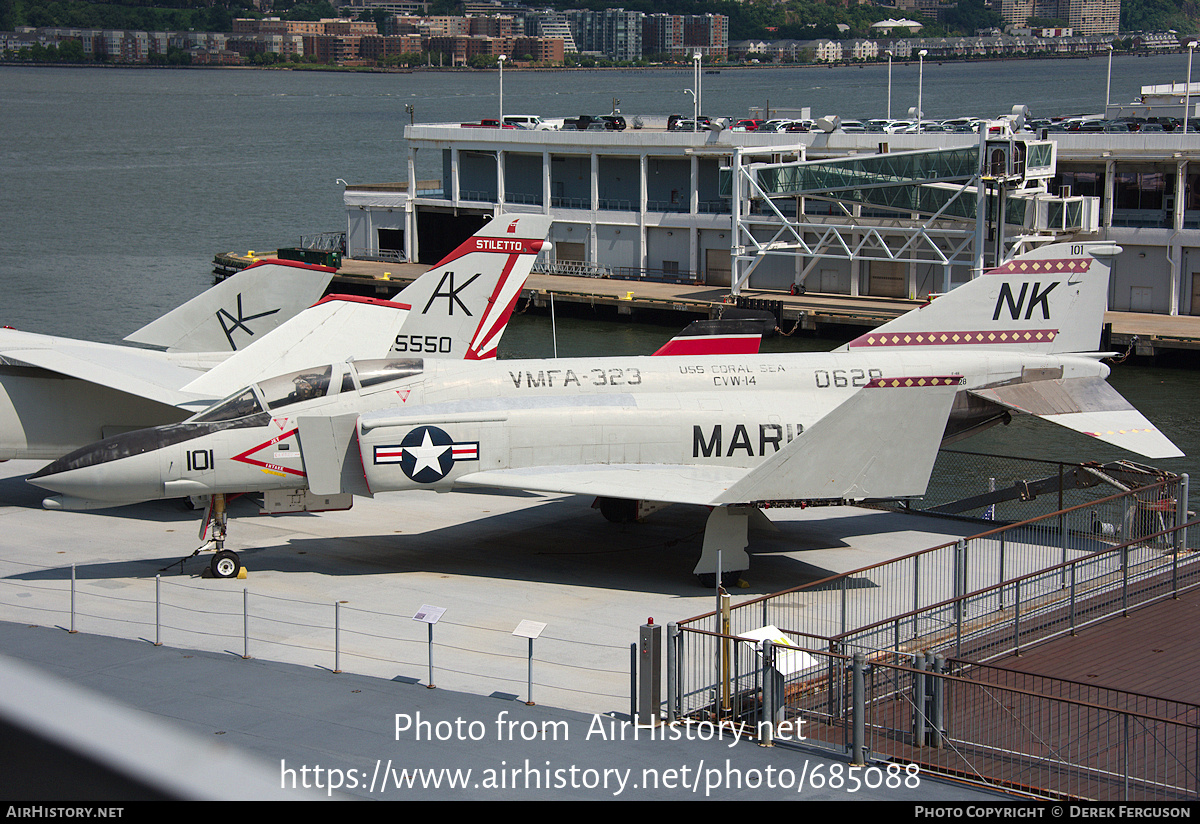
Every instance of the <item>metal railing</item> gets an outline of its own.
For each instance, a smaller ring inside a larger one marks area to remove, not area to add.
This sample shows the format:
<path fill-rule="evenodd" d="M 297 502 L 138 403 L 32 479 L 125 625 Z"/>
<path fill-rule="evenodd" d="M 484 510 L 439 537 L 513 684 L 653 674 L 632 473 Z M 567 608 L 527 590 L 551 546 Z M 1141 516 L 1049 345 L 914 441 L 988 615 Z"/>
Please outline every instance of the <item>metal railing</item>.
<path fill-rule="evenodd" d="M 333 251 L 345 254 L 346 249 L 347 237 L 345 232 L 325 232 L 309 235 L 301 235 L 300 242 L 300 248 Z"/>
<path fill-rule="evenodd" d="M 988 666 L 986 661 L 1200 585 L 1200 555 L 1195 546 L 1200 521 L 1185 522 L 1186 475 L 929 550 L 669 627 L 667 716 L 749 725 L 750 734 L 782 743 L 799 740 L 860 758 L 867 752 L 929 770 L 1052 798 L 1163 801 L 1200 798 L 1200 705 Z M 741 636 L 765 626 L 777 627 L 793 648 L 754 643 Z M 911 598 L 918 606 L 872 621 L 865 617 Z M 1079 512 L 1086 512 L 1090 527 L 1080 530 Z M 1120 538 L 1096 525 L 1122 529 Z M 944 600 L 922 603 L 942 591 Z"/>
<path fill-rule="evenodd" d="M 403 250 L 383 249 L 379 249 L 374 252 L 370 252 L 366 249 L 352 249 L 348 257 L 358 260 L 363 260 L 393 263 L 402 263 L 407 262 L 407 258 L 406 254 Z"/>
<path fill-rule="evenodd" d="M 1187 475 L 1082 503 L 1070 508 L 999 528 L 741 604 L 733 609 L 732 632 L 736 635 L 766 625 L 786 627 L 814 640 L 841 637 L 902 615 L 913 615 L 970 593 L 1000 585 L 1054 567 L 1060 579 L 1068 574 L 1059 565 L 1084 556 L 1099 564 L 1094 553 L 1128 542 L 1133 546 L 1141 536 L 1151 535 L 1186 521 Z M 1197 530 L 1179 530 L 1171 539 L 1182 544 L 1190 537 L 1195 542 Z M 703 617 L 681 622 L 681 626 L 702 622 Z"/>
<path fill-rule="evenodd" d="M 868 625 L 828 637 L 831 648 L 847 653 L 859 651 L 874 655 L 884 651 L 898 655 L 915 649 L 935 649 L 982 663 L 1061 635 L 1076 632 L 1085 626 L 1177 594 L 1200 584 L 1200 556 L 1182 544 L 1190 527 L 1193 537 L 1200 522 L 1193 521 L 1180 527 L 1150 534 L 1109 549 L 1100 549 L 1062 563 L 1024 574 Z M 967 578 L 965 540 L 958 542 L 952 562 L 952 573 L 959 579 Z"/>
<path fill-rule="evenodd" d="M 841 772 L 843 780 L 856 779 L 866 786 L 917 787 L 927 774 L 950 775 L 995 788 L 1048 798 L 1099 801 L 1179 801 L 1199 798 L 1200 706 L 1044 677 L 1025 676 L 1019 680 L 1007 671 L 924 654 L 870 659 L 864 655 L 849 656 L 818 649 L 796 650 L 768 643 L 760 649 L 734 637 L 696 630 L 672 632 L 667 641 L 674 682 L 686 681 L 691 667 L 706 666 L 720 670 L 721 679 L 706 689 L 687 694 L 668 719 L 737 727 L 743 736 L 779 746 L 797 745 L 830 751 L 863 766 Z M 807 657 L 800 669 L 790 665 L 800 653 Z"/>
<path fill-rule="evenodd" d="M 535 273 L 584 277 L 612 277 L 612 270 L 600 264 L 584 261 L 560 260 L 550 262 L 539 260 L 534 263 L 532 270 Z"/>
<path fill-rule="evenodd" d="M 1116 462 L 1112 464 L 1080 463 L 943 449 L 938 454 L 927 490 L 920 500 L 904 504 L 904 508 L 911 511 L 961 514 L 1001 523 L 1020 521 L 1109 496 L 1115 491 L 1146 485 L 1169 475 L 1135 464 Z M 975 499 L 988 494 L 1007 490 L 1013 494 L 998 496 L 993 506 L 982 500 L 975 506 L 947 507 L 954 502 Z"/>

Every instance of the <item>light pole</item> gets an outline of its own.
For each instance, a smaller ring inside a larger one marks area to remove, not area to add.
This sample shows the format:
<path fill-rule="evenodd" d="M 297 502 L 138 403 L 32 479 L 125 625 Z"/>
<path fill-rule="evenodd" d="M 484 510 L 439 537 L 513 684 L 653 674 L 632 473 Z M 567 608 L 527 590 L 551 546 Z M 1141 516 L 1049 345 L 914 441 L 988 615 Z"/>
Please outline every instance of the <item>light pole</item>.
<path fill-rule="evenodd" d="M 893 52 L 889 49 L 886 53 L 888 58 L 888 82 L 887 105 L 887 112 L 886 116 L 889 121 L 891 120 L 892 83 L 892 64 Z"/>
<path fill-rule="evenodd" d="M 1188 60 L 1187 81 L 1185 92 L 1185 104 L 1183 128 L 1183 133 L 1186 135 L 1188 131 L 1188 123 L 1190 112 L 1190 89 L 1191 79 L 1192 57 L 1194 49 L 1197 42 L 1193 40 L 1188 42 L 1188 52 L 1189 56 Z"/>
<path fill-rule="evenodd" d="M 1113 48 L 1111 43 L 1107 43 L 1106 47 L 1108 51 L 1108 61 L 1106 87 L 1106 95 L 1105 118 L 1108 119 L 1108 109 L 1110 105 L 1111 95 L 1111 75 Z"/>
<path fill-rule="evenodd" d="M 702 108 L 702 95 L 700 75 L 701 54 L 697 52 L 693 55 L 694 69 L 694 86 L 695 90 L 694 99 L 695 110 L 694 119 L 694 130 L 698 131 L 698 118 Z"/>
<path fill-rule="evenodd" d="M 503 112 L 504 108 L 503 103 L 503 74 L 504 66 L 507 56 L 503 54 L 498 56 L 499 72 L 499 128 L 503 129 Z"/>
<path fill-rule="evenodd" d="M 923 114 L 922 107 L 923 85 L 923 58 L 928 54 L 927 50 L 923 49 L 918 52 L 919 60 L 919 84 L 917 114 L 918 126 L 917 133 L 920 134 L 923 130 Z"/>

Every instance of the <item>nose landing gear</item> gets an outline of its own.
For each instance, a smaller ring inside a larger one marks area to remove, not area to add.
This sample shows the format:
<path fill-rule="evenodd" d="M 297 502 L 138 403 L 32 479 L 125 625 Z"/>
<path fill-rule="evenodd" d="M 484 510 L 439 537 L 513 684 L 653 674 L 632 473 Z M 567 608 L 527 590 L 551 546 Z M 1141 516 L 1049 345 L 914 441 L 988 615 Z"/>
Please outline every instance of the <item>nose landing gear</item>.
<path fill-rule="evenodd" d="M 215 553 L 210 563 L 210 571 L 213 577 L 222 579 L 237 578 L 242 569 L 242 564 L 237 553 L 224 547 L 227 531 L 226 496 L 222 493 L 215 493 L 212 497 L 199 536 L 204 538 L 210 524 L 212 528 L 210 540 L 196 552 L 211 548 Z"/>

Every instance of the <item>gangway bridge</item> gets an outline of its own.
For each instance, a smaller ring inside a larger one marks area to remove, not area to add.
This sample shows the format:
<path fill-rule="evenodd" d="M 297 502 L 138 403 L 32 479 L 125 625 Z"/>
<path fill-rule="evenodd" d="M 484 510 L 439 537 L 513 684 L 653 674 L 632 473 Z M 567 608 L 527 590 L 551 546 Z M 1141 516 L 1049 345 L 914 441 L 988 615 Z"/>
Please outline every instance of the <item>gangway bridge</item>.
<path fill-rule="evenodd" d="M 732 201 L 734 226 L 731 290 L 737 296 L 765 257 L 788 254 L 798 259 L 796 281 L 800 288 L 821 258 L 942 266 L 942 292 L 952 287 L 952 268 L 961 267 L 975 277 L 982 273 L 989 255 L 994 266 L 1010 256 L 1043 243 L 1099 231 L 1099 198 L 1048 193 L 1047 182 L 1056 173 L 1057 143 L 1011 132 L 1010 120 L 982 125 L 977 146 L 888 153 L 883 143 L 878 154 L 808 160 L 800 150 L 793 161 L 752 148 L 739 149 L 725 178 Z M 810 201 L 828 202 L 829 215 L 816 215 Z"/>

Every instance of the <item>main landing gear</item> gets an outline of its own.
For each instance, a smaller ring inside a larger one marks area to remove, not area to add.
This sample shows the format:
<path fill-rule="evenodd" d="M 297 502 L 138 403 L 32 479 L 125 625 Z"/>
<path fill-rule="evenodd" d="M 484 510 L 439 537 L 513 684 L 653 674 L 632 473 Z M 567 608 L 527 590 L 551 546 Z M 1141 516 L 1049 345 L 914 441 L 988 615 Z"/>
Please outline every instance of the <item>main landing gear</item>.
<path fill-rule="evenodd" d="M 711 589 L 715 587 L 719 570 L 722 586 L 728 589 L 737 585 L 743 572 L 749 568 L 749 557 L 746 551 L 749 542 L 748 532 L 751 527 L 772 531 L 779 531 L 760 510 L 753 506 L 716 506 L 711 509 L 705 527 L 701 556 L 693 571 L 701 586 Z M 616 523 L 634 522 L 666 504 L 635 500 L 600 497 L 592 504 L 608 521 Z"/>

